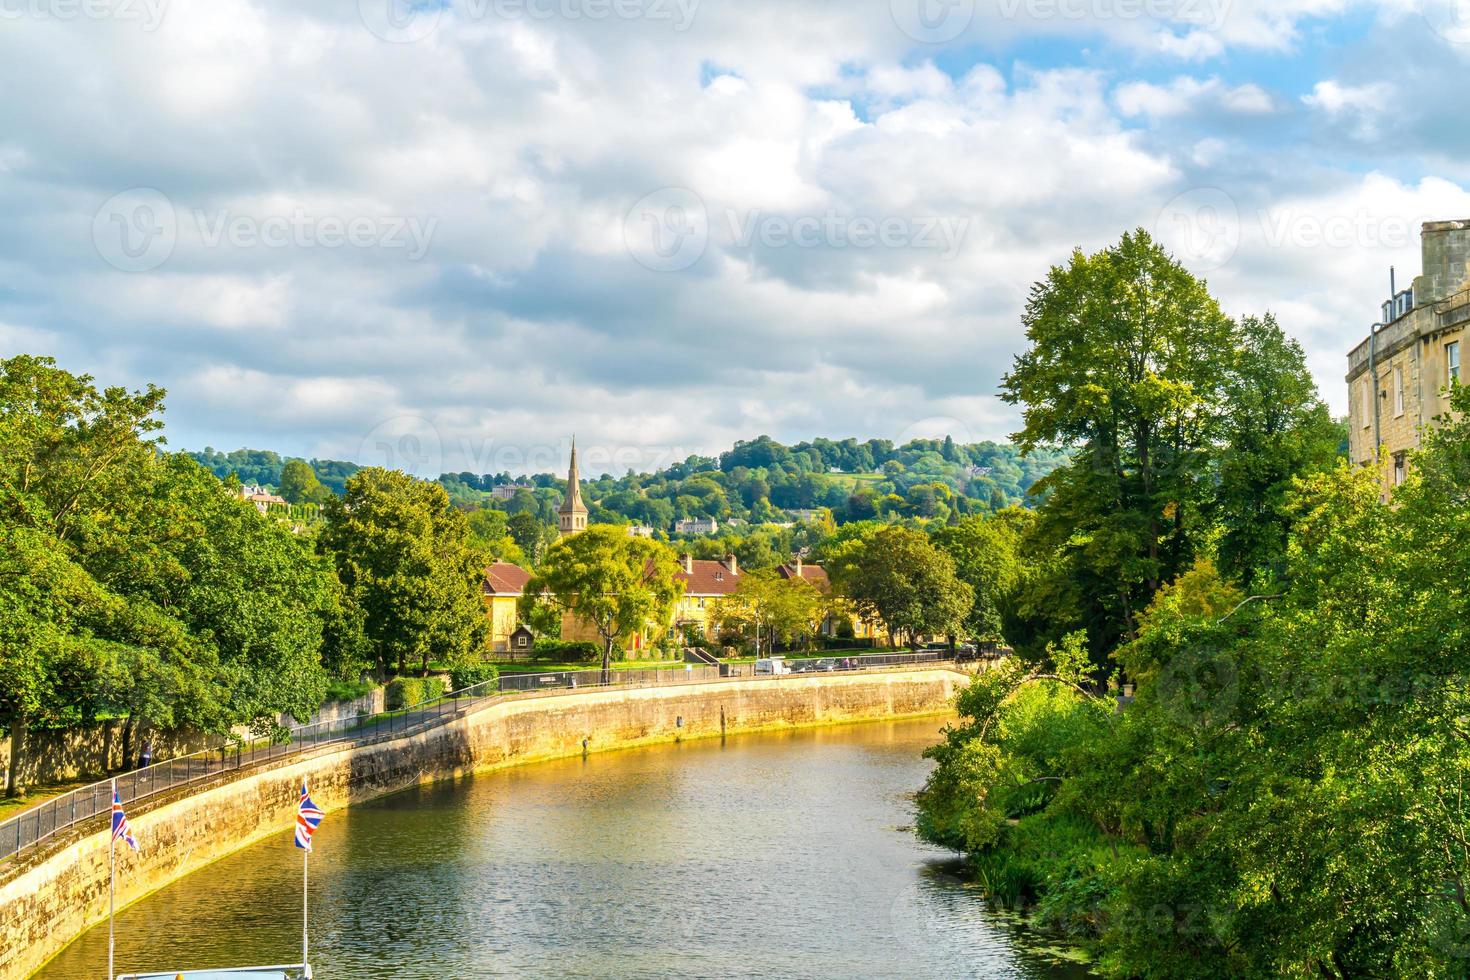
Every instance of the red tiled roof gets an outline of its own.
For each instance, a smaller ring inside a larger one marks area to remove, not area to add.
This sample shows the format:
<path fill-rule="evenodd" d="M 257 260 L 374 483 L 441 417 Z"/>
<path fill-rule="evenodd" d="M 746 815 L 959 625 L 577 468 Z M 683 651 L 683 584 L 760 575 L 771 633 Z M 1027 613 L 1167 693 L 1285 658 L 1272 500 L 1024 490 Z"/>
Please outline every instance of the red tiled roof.
<path fill-rule="evenodd" d="M 720 560 L 691 560 L 692 573 L 686 573 L 682 566 L 675 572 L 674 579 L 685 583 L 685 594 L 695 596 L 724 596 L 735 592 L 739 582 L 739 575 L 733 572 Z"/>
<path fill-rule="evenodd" d="M 505 562 L 497 562 L 485 570 L 484 593 L 488 595 L 500 595 L 517 596 L 521 595 L 531 576 L 529 572 L 513 564 Z"/>
<path fill-rule="evenodd" d="M 824 592 L 830 591 L 830 579 L 825 569 L 819 565 L 803 563 L 799 577 Z M 784 564 L 779 567 L 779 572 L 784 578 L 791 579 L 798 577 L 796 565 Z"/>

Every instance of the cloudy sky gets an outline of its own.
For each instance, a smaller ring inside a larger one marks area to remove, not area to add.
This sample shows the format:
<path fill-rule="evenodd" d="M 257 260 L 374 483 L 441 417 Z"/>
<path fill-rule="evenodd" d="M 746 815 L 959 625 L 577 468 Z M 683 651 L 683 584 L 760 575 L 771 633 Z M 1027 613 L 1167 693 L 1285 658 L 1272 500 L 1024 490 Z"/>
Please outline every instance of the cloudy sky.
<path fill-rule="evenodd" d="M 435 472 L 557 469 L 572 431 L 595 469 L 642 468 L 765 433 L 790 442 L 815 436 L 1004 438 L 1017 419 L 994 392 L 1023 339 L 1018 317 L 1030 285 L 1077 246 L 1094 251 L 1138 225 L 1156 231 L 1235 314 L 1272 310 L 1305 345 L 1326 398 L 1343 412 L 1345 353 L 1367 333 L 1397 264 L 1401 283 L 1418 272 L 1418 223 L 1470 215 L 1470 0 L 359 0 L 0 0 L 0 352 L 45 352 L 112 385 L 156 382 L 169 389 L 168 438 L 175 448 L 251 446 Z"/>

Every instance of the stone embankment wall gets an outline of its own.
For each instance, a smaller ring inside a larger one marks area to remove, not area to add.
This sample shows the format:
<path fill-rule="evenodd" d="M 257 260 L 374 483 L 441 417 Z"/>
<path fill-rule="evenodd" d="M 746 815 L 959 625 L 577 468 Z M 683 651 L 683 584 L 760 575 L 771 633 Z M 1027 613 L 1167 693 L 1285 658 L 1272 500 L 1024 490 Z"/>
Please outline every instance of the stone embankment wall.
<path fill-rule="evenodd" d="M 877 673 L 739 681 L 631 690 L 600 690 L 570 695 L 532 695 L 490 703 L 430 730 L 396 740 L 360 747 L 324 747 L 185 796 L 147 801 L 128 814 L 142 849 L 118 851 L 118 902 L 121 907 L 245 845 L 290 831 L 302 777 L 309 778 L 314 800 L 329 811 L 436 779 L 582 753 L 632 746 L 755 731 L 936 714 L 950 710 L 955 693 L 969 681 L 965 672 L 941 668 Z M 108 835 L 100 822 L 0 866 L 0 978 L 27 977 L 86 928 L 106 919 L 108 892 Z"/>

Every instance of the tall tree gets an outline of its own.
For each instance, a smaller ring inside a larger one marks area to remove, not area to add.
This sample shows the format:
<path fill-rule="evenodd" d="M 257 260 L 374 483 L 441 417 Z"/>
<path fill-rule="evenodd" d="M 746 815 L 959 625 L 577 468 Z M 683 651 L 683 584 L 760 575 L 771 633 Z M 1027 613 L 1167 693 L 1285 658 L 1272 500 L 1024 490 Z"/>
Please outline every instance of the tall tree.
<path fill-rule="evenodd" d="M 524 590 L 522 605 L 529 612 L 530 604 L 546 600 L 595 629 L 602 642 L 602 682 L 609 682 L 613 650 L 620 639 L 647 629 L 662 631 L 668 627 L 683 587 L 673 578 L 679 564 L 671 548 L 649 539 L 629 536 L 623 527 L 598 525 L 554 543 Z"/>
<path fill-rule="evenodd" d="M 1090 256 L 1078 251 L 1033 288 L 1023 319 L 1030 345 L 1003 380 L 1002 398 L 1023 407 L 1024 429 L 1014 437 L 1027 453 L 1057 445 L 1076 450 L 1071 462 L 1038 483 L 1036 490 L 1051 495 L 1040 519 L 1055 546 L 1068 554 L 1071 563 L 1110 587 L 1098 600 L 1106 607 L 1105 635 L 1092 637 L 1095 648 L 1107 649 L 1116 638 L 1134 635 L 1136 614 L 1160 587 L 1193 562 L 1200 514 L 1209 494 L 1206 475 L 1219 425 L 1235 340 L 1234 326 L 1201 283 L 1139 229 L 1116 245 Z"/>
<path fill-rule="evenodd" d="M 423 482 L 398 471 L 368 467 L 347 480 L 344 497 L 329 500 L 319 545 L 333 558 L 349 602 L 360 610 L 362 626 L 380 676 L 393 664 L 402 675 L 413 662 L 425 673 L 431 660 L 458 662 L 474 657 L 483 647 L 486 626 L 482 595 L 485 555 L 470 544 L 466 516 L 450 508 L 447 493 L 440 484 Z"/>

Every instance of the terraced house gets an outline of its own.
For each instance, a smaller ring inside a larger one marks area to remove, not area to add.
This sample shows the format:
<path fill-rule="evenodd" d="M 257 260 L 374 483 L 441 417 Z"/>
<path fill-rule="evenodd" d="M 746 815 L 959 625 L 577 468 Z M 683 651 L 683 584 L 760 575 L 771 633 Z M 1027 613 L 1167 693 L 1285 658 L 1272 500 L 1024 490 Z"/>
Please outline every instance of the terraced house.
<path fill-rule="evenodd" d="M 1422 271 L 1407 290 L 1394 290 L 1369 336 L 1349 354 L 1349 451 L 1352 462 L 1365 467 L 1379 461 L 1385 496 L 1406 478 L 1411 464 L 1408 455 L 1422 444 L 1423 432 L 1448 412 L 1448 387 L 1460 383 L 1470 311 L 1470 220 L 1426 222 L 1421 229 Z"/>

